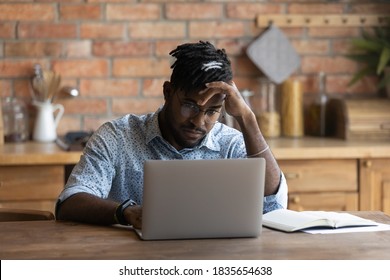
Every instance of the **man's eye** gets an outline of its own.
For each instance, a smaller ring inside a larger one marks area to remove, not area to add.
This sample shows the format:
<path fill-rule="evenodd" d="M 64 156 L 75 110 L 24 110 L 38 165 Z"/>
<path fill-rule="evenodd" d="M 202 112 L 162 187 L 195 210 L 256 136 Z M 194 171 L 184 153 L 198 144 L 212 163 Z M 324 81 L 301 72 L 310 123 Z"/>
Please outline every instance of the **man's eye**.
<path fill-rule="evenodd" d="M 198 107 L 196 105 L 189 103 L 184 103 L 183 105 L 188 108 L 192 110 L 198 110 Z"/>
<path fill-rule="evenodd" d="M 207 110 L 206 113 L 208 116 L 212 116 L 220 112 L 216 110 Z"/>

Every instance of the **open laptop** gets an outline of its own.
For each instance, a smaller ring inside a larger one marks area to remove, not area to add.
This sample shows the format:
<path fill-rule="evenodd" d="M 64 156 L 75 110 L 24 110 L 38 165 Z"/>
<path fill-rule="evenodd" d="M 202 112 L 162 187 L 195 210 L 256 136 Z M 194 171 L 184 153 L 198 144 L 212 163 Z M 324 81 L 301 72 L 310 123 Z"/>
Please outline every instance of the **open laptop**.
<path fill-rule="evenodd" d="M 144 167 L 144 186 L 142 218 L 142 230 L 136 230 L 141 239 L 147 240 L 170 239 L 224 238 L 245 237 L 257 237 L 261 234 L 265 171 L 265 160 L 261 158 L 251 159 L 186 160 L 154 160 L 146 161 Z"/>

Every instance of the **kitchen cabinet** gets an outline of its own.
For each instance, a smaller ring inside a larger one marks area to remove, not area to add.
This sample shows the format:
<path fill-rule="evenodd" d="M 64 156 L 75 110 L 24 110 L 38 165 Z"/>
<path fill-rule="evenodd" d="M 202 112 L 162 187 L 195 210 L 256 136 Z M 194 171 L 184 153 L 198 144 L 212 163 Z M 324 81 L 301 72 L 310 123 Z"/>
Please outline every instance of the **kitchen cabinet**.
<path fill-rule="evenodd" d="M 361 186 L 360 192 L 361 196 L 360 203 L 360 210 L 379 210 L 384 212 L 390 215 L 390 159 L 370 159 L 364 158 L 359 161 L 360 178 Z"/>
<path fill-rule="evenodd" d="M 54 203 L 62 189 L 64 184 L 64 168 L 60 165 L 44 165 L 40 166 L 0 166 L 0 207 L 7 208 L 36 209 L 54 211 Z"/>
<path fill-rule="evenodd" d="M 285 174 L 289 188 L 288 208 L 295 210 L 324 210 L 331 211 L 378 210 L 390 215 L 390 143 L 386 141 L 348 141 L 330 138 L 304 137 L 306 138 L 287 138 L 269 139 L 268 142 L 281 168 Z"/>
<path fill-rule="evenodd" d="M 289 188 L 289 199 L 288 201 L 289 209 L 300 211 L 307 210 L 328 210 L 351 211 L 358 210 L 358 176 L 356 166 L 356 161 L 352 159 L 313 159 L 309 160 L 283 160 L 278 162 L 285 175 Z"/>
<path fill-rule="evenodd" d="M 55 203 L 59 194 L 64 187 L 65 179 L 65 173 L 67 166 L 77 163 L 80 156 L 80 152 L 65 152 L 58 148 L 55 143 L 41 143 L 30 142 L 26 143 L 7 143 L 0 146 L 0 207 L 5 208 L 14 208 L 44 210 L 50 211 L 54 213 Z"/>

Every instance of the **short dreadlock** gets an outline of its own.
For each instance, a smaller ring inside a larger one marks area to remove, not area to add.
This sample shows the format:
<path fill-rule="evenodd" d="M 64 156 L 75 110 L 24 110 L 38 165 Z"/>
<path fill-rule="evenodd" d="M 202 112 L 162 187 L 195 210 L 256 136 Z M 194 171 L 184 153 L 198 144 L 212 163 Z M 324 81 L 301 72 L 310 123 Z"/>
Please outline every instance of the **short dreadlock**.
<path fill-rule="evenodd" d="M 199 43 L 189 43 L 180 45 L 174 50 L 169 53 L 172 57 L 177 58 L 171 67 L 173 69 L 171 77 L 171 83 L 173 87 L 178 90 L 182 90 L 186 93 L 189 93 L 203 89 L 206 83 L 214 81 L 221 81 L 228 82 L 232 80 L 232 76 L 231 64 L 226 54 L 224 49 L 216 49 L 210 42 L 199 41 Z"/>

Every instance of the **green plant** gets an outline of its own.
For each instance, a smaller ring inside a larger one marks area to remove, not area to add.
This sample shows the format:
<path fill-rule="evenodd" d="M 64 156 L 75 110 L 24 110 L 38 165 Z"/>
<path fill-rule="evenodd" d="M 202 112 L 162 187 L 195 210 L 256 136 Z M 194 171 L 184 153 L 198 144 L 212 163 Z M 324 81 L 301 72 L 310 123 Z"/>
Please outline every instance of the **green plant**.
<path fill-rule="evenodd" d="M 374 27 L 372 33 L 369 33 L 363 30 L 362 38 L 357 38 L 352 40 L 352 44 L 354 53 L 346 56 L 349 58 L 359 63 L 364 64 L 364 67 L 355 74 L 349 84 L 350 85 L 354 84 L 365 76 L 375 75 L 379 77 L 379 81 L 378 88 L 381 88 L 390 82 L 390 73 L 386 73 L 385 68 L 390 66 L 390 25 L 383 27 Z"/>

